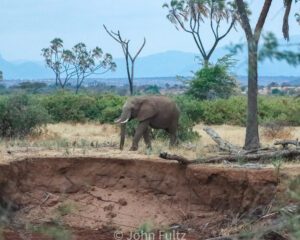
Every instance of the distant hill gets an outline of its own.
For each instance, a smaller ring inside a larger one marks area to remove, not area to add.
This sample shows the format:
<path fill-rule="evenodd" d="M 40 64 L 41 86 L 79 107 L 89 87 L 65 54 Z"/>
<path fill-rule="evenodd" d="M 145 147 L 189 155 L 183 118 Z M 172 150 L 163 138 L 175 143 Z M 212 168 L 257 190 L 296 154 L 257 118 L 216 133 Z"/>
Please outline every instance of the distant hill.
<path fill-rule="evenodd" d="M 196 71 L 199 67 L 199 62 L 196 53 L 191 53 L 176 51 L 169 51 L 161 53 L 155 54 L 138 58 L 136 64 L 135 76 L 138 78 L 157 77 L 174 77 L 178 75 L 185 76 L 192 76 L 192 72 Z M 24 62 L 8 62 L 0 56 L 0 70 L 3 71 L 5 79 L 25 79 L 36 80 L 53 78 L 52 72 L 44 66 L 46 65 L 42 62 L 22 61 Z M 274 61 L 274 62 L 266 61 L 259 64 L 259 72 L 260 76 L 267 76 L 271 77 L 278 76 L 291 76 L 300 77 L 300 67 L 293 67 L 283 62 Z M 245 51 L 235 56 L 237 63 L 236 67 L 232 71 L 238 76 L 247 76 L 247 52 Z M 107 78 L 126 78 L 125 62 L 123 58 L 119 59 L 115 59 L 117 66 L 117 70 L 114 72 L 106 74 L 100 77 Z M 213 61 L 223 56 L 229 52 L 225 47 L 216 50 Z M 300 36 L 295 36 L 291 38 L 290 43 L 300 43 Z M 300 80 L 293 79 L 294 83 L 300 83 Z"/>
<path fill-rule="evenodd" d="M 51 77 L 53 77 L 53 75 L 51 71 L 45 67 L 43 62 L 38 62 L 38 63 L 30 61 L 15 62 L 11 62 L 7 61 L 0 56 L 0 69 L 3 73 L 5 79 L 43 79 Z"/>

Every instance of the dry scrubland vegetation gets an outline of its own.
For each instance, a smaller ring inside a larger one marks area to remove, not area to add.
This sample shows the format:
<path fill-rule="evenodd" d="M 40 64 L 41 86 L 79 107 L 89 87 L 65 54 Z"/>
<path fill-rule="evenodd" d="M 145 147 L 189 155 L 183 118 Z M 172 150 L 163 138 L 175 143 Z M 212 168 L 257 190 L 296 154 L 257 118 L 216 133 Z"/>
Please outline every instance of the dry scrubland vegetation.
<path fill-rule="evenodd" d="M 118 125 L 94 123 L 59 123 L 55 124 L 49 124 L 41 129 L 41 133 L 37 134 L 33 134 L 23 139 L 2 140 L 0 145 L 1 153 L 1 161 L 5 161 L 5 158 L 13 156 L 19 156 L 25 153 L 30 154 L 34 154 L 51 155 L 56 154 L 66 156 L 84 155 L 91 156 L 89 155 L 118 154 L 127 155 L 132 141 L 132 137 L 127 137 L 125 145 L 125 149 L 123 152 L 118 149 L 119 143 L 119 138 L 120 130 Z M 203 157 L 212 154 L 217 150 L 217 146 L 213 141 L 203 130 L 204 124 L 198 124 L 193 128 L 201 137 L 190 141 L 181 142 L 178 147 L 171 149 L 168 146 L 168 139 L 157 139 L 153 141 L 153 146 L 152 150 L 147 149 L 143 141 L 140 142 L 140 147 L 137 154 L 157 157 L 161 151 L 171 151 L 172 153 L 185 156 L 191 159 Z M 288 139 L 296 139 L 300 134 L 300 127 L 281 127 L 277 128 L 261 127 L 260 129 L 262 144 L 264 146 L 272 145 L 275 140 Z M 236 145 L 243 146 L 245 137 L 245 128 L 243 127 L 228 125 L 209 125 L 219 133 L 222 138 Z M 8 150 L 12 154 L 7 154 Z"/>
<path fill-rule="evenodd" d="M 2 152 L 10 151 L 12 155 L 20 150 L 24 150 L 40 152 L 40 150 L 55 152 L 66 155 L 87 154 L 96 154 L 107 152 L 118 152 L 119 136 L 119 127 L 111 123 L 119 116 L 123 104 L 126 100 L 126 97 L 110 94 L 80 94 L 76 95 L 66 92 L 60 92 L 53 94 L 46 95 L 32 94 L 13 94 L 0 96 L 0 133 L 2 137 L 1 146 Z M 245 133 L 246 97 L 238 96 L 222 99 L 200 101 L 184 95 L 172 96 L 179 106 L 181 111 L 179 134 L 180 143 L 178 148 L 173 148 L 172 152 L 192 158 L 204 156 L 210 152 L 214 153 L 212 141 L 206 133 L 202 131 L 203 125 L 211 125 L 225 139 L 240 146 L 244 145 Z M 300 107 L 299 100 L 289 97 L 260 97 L 259 102 L 259 117 L 261 124 L 260 131 L 263 145 L 271 145 L 275 139 L 295 139 L 299 137 L 300 113 Z M 137 153 L 157 156 L 159 152 L 168 150 L 168 139 L 164 131 L 153 131 L 154 144 L 152 150 L 147 150 L 141 140 L 139 152 Z M 127 127 L 128 136 L 125 149 L 129 149 L 136 122 L 132 121 Z"/>

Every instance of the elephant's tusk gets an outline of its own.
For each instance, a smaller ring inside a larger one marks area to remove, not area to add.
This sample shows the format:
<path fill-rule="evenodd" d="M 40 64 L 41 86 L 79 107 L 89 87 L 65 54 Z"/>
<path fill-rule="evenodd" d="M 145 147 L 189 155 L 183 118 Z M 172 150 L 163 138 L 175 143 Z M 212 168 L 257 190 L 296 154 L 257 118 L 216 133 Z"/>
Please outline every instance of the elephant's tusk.
<path fill-rule="evenodd" d="M 122 124 L 123 124 L 129 121 L 129 119 L 128 117 L 125 121 L 119 122 Z"/>
<path fill-rule="evenodd" d="M 117 119 L 113 122 L 116 123 L 120 123 L 121 119 L 121 118 Z"/>

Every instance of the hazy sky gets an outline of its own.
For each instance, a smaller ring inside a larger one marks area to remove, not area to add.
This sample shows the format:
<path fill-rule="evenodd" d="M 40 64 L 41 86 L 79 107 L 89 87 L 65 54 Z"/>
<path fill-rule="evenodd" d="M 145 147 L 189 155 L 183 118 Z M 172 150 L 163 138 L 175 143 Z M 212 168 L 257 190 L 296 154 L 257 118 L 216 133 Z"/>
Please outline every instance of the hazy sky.
<path fill-rule="evenodd" d="M 166 19 L 166 15 L 167 9 L 163 9 L 162 5 L 166 0 L 0 0 L 0 53 L 6 60 L 31 60 L 38 61 L 42 60 L 40 53 L 42 48 L 49 46 L 49 41 L 58 36 L 63 39 L 66 47 L 70 47 L 79 42 L 84 42 L 90 47 L 99 46 L 106 52 L 112 53 L 114 57 L 121 57 L 122 53 L 119 45 L 107 36 L 101 24 L 106 24 L 108 28 L 115 30 L 120 30 L 123 36 L 131 40 L 133 49 L 142 42 L 143 37 L 146 37 L 147 43 L 142 55 L 146 55 L 169 50 L 174 50 L 192 52 L 198 52 L 189 35 L 176 30 L 174 26 Z M 283 10 L 282 0 L 273 0 L 273 4 L 267 22 L 265 30 L 271 30 L 281 37 L 281 25 Z M 220 44 L 223 45 L 232 42 L 236 42 L 245 36 L 239 27 L 237 32 L 233 32 Z M 256 21 L 258 12 L 261 8 L 262 0 L 249 0 L 250 5 L 253 12 L 252 18 Z M 291 23 L 291 35 L 299 34 L 300 26 L 296 24 L 292 12 L 290 21 Z M 207 29 L 203 29 L 203 34 L 206 43 L 210 43 L 211 37 Z M 294 6 L 293 11 L 300 8 L 300 4 Z"/>

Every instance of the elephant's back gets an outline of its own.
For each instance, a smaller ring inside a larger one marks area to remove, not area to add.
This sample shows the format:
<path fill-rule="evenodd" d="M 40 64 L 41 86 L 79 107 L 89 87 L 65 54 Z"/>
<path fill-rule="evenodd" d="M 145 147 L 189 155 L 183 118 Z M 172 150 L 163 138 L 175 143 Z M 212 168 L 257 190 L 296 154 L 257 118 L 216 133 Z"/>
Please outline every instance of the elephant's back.
<path fill-rule="evenodd" d="M 167 108 L 171 110 L 172 108 L 172 111 L 179 111 L 179 110 L 176 103 L 173 100 L 166 96 L 153 96 L 153 102 L 155 102 L 155 104 L 158 109 L 162 109 L 165 110 Z"/>

